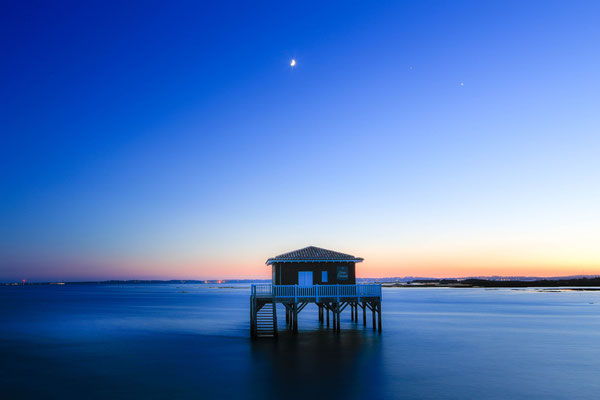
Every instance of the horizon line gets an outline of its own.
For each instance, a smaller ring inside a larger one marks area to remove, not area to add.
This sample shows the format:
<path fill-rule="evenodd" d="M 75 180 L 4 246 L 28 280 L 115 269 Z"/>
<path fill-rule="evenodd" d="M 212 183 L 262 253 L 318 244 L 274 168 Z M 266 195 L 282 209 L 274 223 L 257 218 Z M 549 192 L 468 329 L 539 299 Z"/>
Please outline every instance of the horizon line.
<path fill-rule="evenodd" d="M 67 283 L 71 284 L 76 283 L 94 283 L 117 282 L 177 282 L 181 283 L 190 282 L 218 284 L 221 283 L 233 283 L 236 281 L 246 282 L 259 281 L 270 281 L 270 278 L 239 278 L 217 279 L 145 279 L 133 278 L 135 279 L 107 279 L 85 280 L 29 280 L 25 279 L 19 280 L 10 280 L 0 281 L 1 285 L 12 284 L 46 284 Z M 413 275 L 382 277 L 366 277 L 356 278 L 356 280 L 373 280 L 377 281 L 410 279 L 417 280 L 442 280 L 446 279 L 453 280 L 480 279 L 488 279 L 493 278 L 497 280 L 506 279 L 526 279 L 549 280 L 576 278 L 587 278 L 600 277 L 600 274 L 576 274 L 574 275 L 538 276 L 534 275 L 474 275 L 454 277 L 411 276 Z"/>

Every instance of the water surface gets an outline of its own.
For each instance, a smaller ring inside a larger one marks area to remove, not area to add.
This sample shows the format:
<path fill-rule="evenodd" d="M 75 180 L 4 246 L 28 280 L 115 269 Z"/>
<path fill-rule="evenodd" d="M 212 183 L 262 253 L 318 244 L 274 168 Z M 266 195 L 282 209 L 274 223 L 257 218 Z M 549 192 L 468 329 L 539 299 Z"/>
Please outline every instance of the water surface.
<path fill-rule="evenodd" d="M 494 399 L 523 398 L 535 399 L 596 398 L 600 392 L 600 292 L 519 290 L 503 289 L 383 289 L 383 334 L 372 331 L 369 315 L 367 328 L 351 322 L 348 308 L 343 315 L 342 332 L 338 335 L 318 323 L 315 305 L 308 306 L 300 315 L 298 336 L 286 334 L 283 309 L 279 309 L 280 340 L 249 341 L 249 288 L 241 285 L 166 285 L 79 285 L 0 287 L 0 376 L 1 398 L 31 399 L 170 398 L 194 399 L 213 398 L 321 398 L 325 396 L 343 398 Z"/>

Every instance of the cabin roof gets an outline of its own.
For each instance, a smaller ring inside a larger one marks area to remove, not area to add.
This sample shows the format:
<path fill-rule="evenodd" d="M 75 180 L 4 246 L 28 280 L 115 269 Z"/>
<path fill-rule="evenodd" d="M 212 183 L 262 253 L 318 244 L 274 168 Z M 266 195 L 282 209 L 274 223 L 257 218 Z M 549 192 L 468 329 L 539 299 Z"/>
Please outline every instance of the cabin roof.
<path fill-rule="evenodd" d="M 338 261 L 349 262 L 362 262 L 364 258 L 357 257 L 347 254 L 313 246 L 309 246 L 301 249 L 285 253 L 268 259 L 266 263 L 268 265 L 278 262 L 317 262 L 321 261 L 330 262 Z"/>

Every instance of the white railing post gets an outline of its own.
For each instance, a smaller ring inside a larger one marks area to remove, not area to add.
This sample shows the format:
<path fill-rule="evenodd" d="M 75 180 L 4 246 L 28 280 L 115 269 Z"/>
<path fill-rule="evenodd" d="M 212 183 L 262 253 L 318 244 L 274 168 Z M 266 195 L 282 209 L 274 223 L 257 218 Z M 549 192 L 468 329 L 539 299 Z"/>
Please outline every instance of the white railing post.
<path fill-rule="evenodd" d="M 295 285 L 294 287 L 294 291 L 295 303 L 299 302 L 298 301 L 298 285 Z"/>
<path fill-rule="evenodd" d="M 319 286 L 317 285 L 315 285 L 315 291 L 316 303 L 320 302 L 319 301 Z"/>
<path fill-rule="evenodd" d="M 340 292 L 339 294 L 340 288 L 338 283 L 336 286 L 336 289 L 337 300 L 338 304 L 339 302 Z"/>

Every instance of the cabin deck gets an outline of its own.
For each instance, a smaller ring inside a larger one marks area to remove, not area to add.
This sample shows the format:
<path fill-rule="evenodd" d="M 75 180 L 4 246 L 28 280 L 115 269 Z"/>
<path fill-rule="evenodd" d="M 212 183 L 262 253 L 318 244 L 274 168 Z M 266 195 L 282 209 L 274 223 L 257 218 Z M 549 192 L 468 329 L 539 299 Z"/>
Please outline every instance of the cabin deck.
<path fill-rule="evenodd" d="M 372 312 L 373 328 L 382 331 L 381 310 L 381 284 L 331 285 L 312 285 L 308 286 L 288 285 L 254 284 L 251 288 L 251 337 L 278 337 L 277 324 L 276 303 L 282 303 L 286 309 L 286 321 L 294 334 L 298 331 L 298 313 L 311 303 L 316 304 L 319 310 L 319 323 L 325 323 L 325 312 L 327 327 L 330 322 L 330 311 L 332 315 L 333 328 L 336 332 L 340 332 L 340 322 L 341 314 L 349 305 L 351 312 L 351 321 L 358 322 L 358 310 L 363 309 L 363 325 L 366 325 L 366 314 L 368 309 Z"/>

